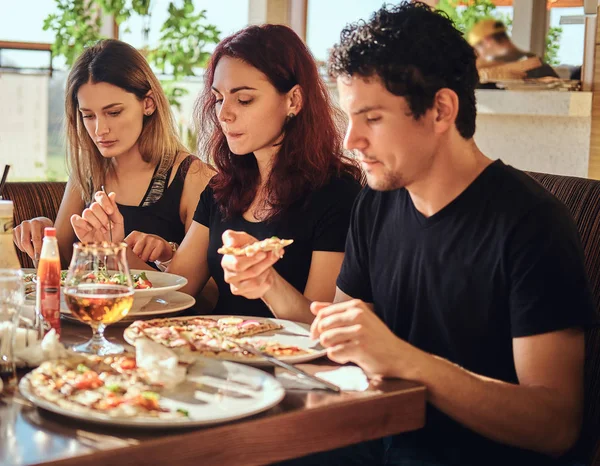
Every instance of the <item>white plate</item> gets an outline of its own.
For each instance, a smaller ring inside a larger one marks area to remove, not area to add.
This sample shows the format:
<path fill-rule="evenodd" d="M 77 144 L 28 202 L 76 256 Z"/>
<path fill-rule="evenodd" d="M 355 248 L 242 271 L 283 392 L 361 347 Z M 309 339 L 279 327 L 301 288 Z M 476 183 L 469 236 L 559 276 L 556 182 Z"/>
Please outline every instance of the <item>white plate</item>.
<path fill-rule="evenodd" d="M 128 315 L 121 320 L 112 325 L 123 323 L 129 323 L 140 319 L 155 318 L 161 316 L 165 316 L 178 313 L 193 306 L 196 302 L 194 297 L 178 291 L 171 291 L 164 295 L 151 297 L 149 303 L 140 308 L 133 308 Z M 78 319 L 73 316 L 61 296 L 61 315 L 71 321 L 82 323 Z"/>
<path fill-rule="evenodd" d="M 152 283 L 152 287 L 145 289 L 138 289 L 134 290 L 134 300 L 133 309 L 138 309 L 148 304 L 154 296 L 162 296 L 171 291 L 178 290 L 187 284 L 187 278 L 170 273 L 155 271 L 133 269 L 130 270 L 131 274 L 138 274 L 145 271 L 147 277 Z M 24 273 L 28 274 L 37 272 L 33 269 L 28 269 L 22 269 Z"/>
<path fill-rule="evenodd" d="M 247 417 L 266 410 L 276 405 L 283 399 L 285 392 L 280 383 L 272 376 L 263 371 L 231 362 L 200 358 L 188 370 L 186 380 L 161 396 L 160 405 L 172 409 L 186 409 L 189 414 L 189 418 L 166 419 L 113 417 L 100 413 L 80 413 L 65 409 L 36 396 L 30 389 L 30 374 L 23 377 L 18 385 L 23 396 L 37 406 L 55 413 L 73 418 L 96 423 L 130 427 L 151 428 L 181 428 L 216 424 Z"/>
<path fill-rule="evenodd" d="M 196 317 L 216 319 L 227 317 L 238 317 L 244 319 L 249 319 L 256 320 L 260 322 L 267 321 L 282 325 L 282 329 L 272 331 L 249 337 L 249 339 L 266 340 L 276 340 L 283 344 L 292 345 L 307 350 L 312 350 L 312 353 L 295 356 L 279 356 L 278 359 L 291 364 L 306 362 L 319 358 L 326 355 L 326 350 L 321 346 L 319 342 L 310 338 L 310 325 L 306 324 L 282 319 L 245 316 L 219 315 L 209 315 L 195 316 L 175 318 L 184 320 Z M 259 367 L 265 367 L 272 366 L 272 363 L 263 358 L 243 359 L 230 355 L 227 353 L 221 353 L 217 359 L 222 360 L 232 361 Z M 135 342 L 129 338 L 125 332 L 124 337 L 125 341 L 135 346 Z M 189 354 L 193 355 L 195 353 L 191 352 Z"/>

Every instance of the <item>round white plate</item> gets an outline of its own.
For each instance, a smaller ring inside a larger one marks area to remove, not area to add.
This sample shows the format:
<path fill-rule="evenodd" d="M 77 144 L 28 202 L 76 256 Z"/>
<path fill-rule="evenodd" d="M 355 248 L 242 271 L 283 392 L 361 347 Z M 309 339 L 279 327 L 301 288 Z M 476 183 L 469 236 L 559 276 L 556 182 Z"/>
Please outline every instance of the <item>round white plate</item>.
<path fill-rule="evenodd" d="M 34 394 L 30 386 L 30 374 L 23 377 L 19 384 L 20 393 L 35 405 L 46 410 L 68 417 L 96 423 L 129 427 L 152 428 L 181 428 L 217 424 L 250 416 L 266 410 L 276 405 L 283 399 L 285 392 L 280 383 L 272 376 L 261 370 L 230 362 L 200 358 L 189 368 L 186 380 L 169 391 L 161 394 L 160 405 L 170 409 L 185 409 L 189 414 L 188 418 L 161 419 L 134 417 L 114 417 L 99 413 L 80 413 L 62 408 Z"/>
<path fill-rule="evenodd" d="M 155 318 L 161 316 L 165 316 L 178 313 L 193 306 L 196 302 L 194 297 L 178 291 L 172 291 L 160 296 L 155 296 L 150 298 L 150 302 L 141 308 L 133 308 L 126 317 L 112 325 L 123 323 L 129 323 L 140 319 Z M 72 315 L 61 296 L 61 315 L 71 321 L 82 323 Z"/>
<path fill-rule="evenodd" d="M 175 318 L 183 320 L 196 317 L 218 319 L 225 317 L 235 317 L 260 321 L 269 321 L 283 326 L 283 328 L 249 337 L 247 339 L 268 340 L 276 340 L 282 344 L 291 345 L 307 350 L 311 350 L 311 353 L 295 356 L 279 356 L 278 359 L 291 364 L 306 362 L 319 358 L 326 355 L 326 350 L 321 346 L 319 342 L 310 338 L 310 325 L 306 324 L 282 319 L 245 316 L 221 315 L 209 315 L 195 316 Z M 257 357 L 250 359 L 244 359 L 225 353 L 221 353 L 217 359 L 231 361 L 259 367 L 265 367 L 272 366 L 272 363 L 263 358 Z M 127 336 L 127 331 L 124 335 L 125 341 L 135 346 L 135 342 Z M 195 355 L 191 351 L 189 355 Z"/>
<path fill-rule="evenodd" d="M 130 274 L 137 274 L 144 272 L 152 284 L 151 288 L 134 290 L 134 300 L 133 309 L 138 309 L 149 304 L 153 297 L 162 296 L 168 293 L 179 289 L 187 284 L 187 278 L 166 272 L 132 269 Z M 35 273 L 36 269 L 22 269 L 25 274 Z"/>

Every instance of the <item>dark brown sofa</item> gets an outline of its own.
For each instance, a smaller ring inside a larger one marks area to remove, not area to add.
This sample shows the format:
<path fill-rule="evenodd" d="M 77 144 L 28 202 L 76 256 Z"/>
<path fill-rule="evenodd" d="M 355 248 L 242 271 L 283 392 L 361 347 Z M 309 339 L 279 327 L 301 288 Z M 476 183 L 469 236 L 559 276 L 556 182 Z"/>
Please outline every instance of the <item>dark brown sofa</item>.
<path fill-rule="evenodd" d="M 44 216 L 54 220 L 56 216 L 64 193 L 66 182 L 15 182 L 6 184 L 3 193 L 3 198 L 14 201 L 14 223 L 16 227 L 23 221 L 39 216 Z M 22 267 L 27 268 L 33 267 L 33 263 L 27 254 L 17 251 Z"/>

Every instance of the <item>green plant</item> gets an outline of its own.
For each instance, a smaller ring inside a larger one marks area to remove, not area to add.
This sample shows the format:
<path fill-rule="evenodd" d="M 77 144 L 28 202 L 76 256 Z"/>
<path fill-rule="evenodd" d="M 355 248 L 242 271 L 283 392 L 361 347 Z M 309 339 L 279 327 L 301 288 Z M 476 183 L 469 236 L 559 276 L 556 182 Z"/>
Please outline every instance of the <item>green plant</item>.
<path fill-rule="evenodd" d="M 216 27 L 206 23 L 206 10 L 196 11 L 192 0 L 183 0 L 178 2 L 170 1 L 168 8 L 169 16 L 161 28 L 159 43 L 154 47 L 147 47 L 142 51 L 154 69 L 163 74 L 169 74 L 172 78 L 163 82 L 170 103 L 180 109 L 180 98 L 188 92 L 177 84 L 183 77 L 195 75 L 195 70 L 204 67 L 210 55 L 205 49 L 207 45 L 218 42 L 220 33 Z M 132 15 L 149 16 L 151 0 L 55 0 L 58 13 L 49 15 L 44 22 L 43 29 L 55 32 L 55 41 L 53 47 L 53 55 L 65 57 L 67 65 L 71 66 L 84 48 L 105 37 L 100 33 L 104 15 L 112 15 L 118 25 L 125 23 Z"/>
<path fill-rule="evenodd" d="M 560 47 L 560 40 L 563 30 L 561 27 L 550 27 L 546 39 L 546 48 L 544 57 L 544 61 L 551 65 L 555 66 L 560 64 L 558 57 L 558 51 Z"/>
<path fill-rule="evenodd" d="M 512 19 L 506 15 L 498 12 L 494 3 L 490 0 L 440 0 L 436 8 L 445 12 L 454 22 L 457 28 L 465 35 L 474 25 L 478 21 L 485 18 L 496 18 L 504 22 L 510 31 L 512 24 Z M 551 65 L 558 65 L 558 52 L 560 45 L 560 40 L 562 33 L 562 28 L 558 27 L 550 27 L 546 39 L 546 49 L 544 60 Z"/>
<path fill-rule="evenodd" d="M 496 11 L 496 7 L 491 0 L 474 0 L 466 2 L 463 0 L 440 0 L 437 5 L 437 9 L 445 12 L 455 24 L 456 27 L 465 35 L 479 20 L 492 17 L 501 20 L 509 27 L 512 25 L 512 20 L 507 16 Z"/>

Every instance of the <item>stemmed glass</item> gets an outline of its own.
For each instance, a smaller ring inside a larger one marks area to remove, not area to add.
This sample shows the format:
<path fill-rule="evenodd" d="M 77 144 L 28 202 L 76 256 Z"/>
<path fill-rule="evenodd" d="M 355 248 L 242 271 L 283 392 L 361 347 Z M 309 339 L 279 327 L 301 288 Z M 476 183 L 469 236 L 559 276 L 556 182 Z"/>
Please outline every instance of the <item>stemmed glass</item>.
<path fill-rule="evenodd" d="M 73 347 L 74 351 L 98 355 L 118 354 L 124 351 L 124 346 L 107 341 L 104 335 L 104 330 L 107 325 L 119 321 L 127 315 L 132 307 L 134 291 L 126 257 L 126 243 L 75 243 L 72 258 L 64 285 L 65 302 L 74 316 L 82 322 L 90 325 L 93 332 L 92 338 L 86 343 Z"/>

